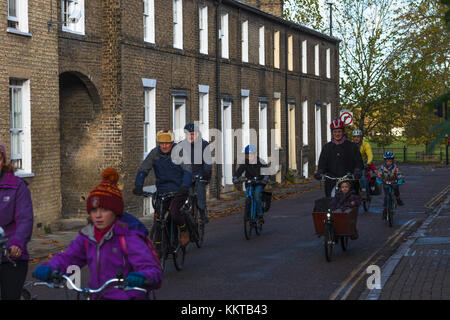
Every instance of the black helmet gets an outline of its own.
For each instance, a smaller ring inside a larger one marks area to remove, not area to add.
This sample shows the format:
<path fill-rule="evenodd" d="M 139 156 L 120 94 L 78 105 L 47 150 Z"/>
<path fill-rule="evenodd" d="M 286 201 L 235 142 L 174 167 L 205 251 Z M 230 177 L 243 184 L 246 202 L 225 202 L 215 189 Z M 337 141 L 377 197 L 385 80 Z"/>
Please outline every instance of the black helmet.
<path fill-rule="evenodd" d="M 198 126 L 196 124 L 192 123 L 189 123 L 185 125 L 184 130 L 186 130 L 188 132 L 197 132 L 198 130 Z"/>

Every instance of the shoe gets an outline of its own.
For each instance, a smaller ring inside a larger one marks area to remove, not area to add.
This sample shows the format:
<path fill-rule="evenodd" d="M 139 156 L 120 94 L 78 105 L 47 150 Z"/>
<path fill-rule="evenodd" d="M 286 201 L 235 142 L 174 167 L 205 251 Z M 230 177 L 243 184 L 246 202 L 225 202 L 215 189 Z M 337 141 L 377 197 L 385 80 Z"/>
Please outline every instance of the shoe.
<path fill-rule="evenodd" d="M 359 238 L 359 234 L 357 230 L 354 231 L 356 232 L 352 235 L 350 237 L 351 240 L 355 240 Z"/>
<path fill-rule="evenodd" d="M 262 216 L 258 216 L 258 223 L 260 224 L 264 224 L 264 217 Z"/>
<path fill-rule="evenodd" d="M 186 246 L 190 241 L 189 233 L 186 231 L 181 231 L 180 234 L 180 243 L 182 246 Z"/>
<path fill-rule="evenodd" d="M 397 197 L 396 200 L 397 200 L 397 204 L 400 206 L 403 206 L 404 204 L 402 200 L 401 201 L 400 197 Z"/>
<path fill-rule="evenodd" d="M 382 220 L 386 220 L 387 218 L 387 209 L 385 208 L 383 209 Z"/>
<path fill-rule="evenodd" d="M 201 219 L 203 222 L 205 224 L 209 222 L 209 220 L 206 214 L 206 212 L 200 211 L 200 215 Z"/>

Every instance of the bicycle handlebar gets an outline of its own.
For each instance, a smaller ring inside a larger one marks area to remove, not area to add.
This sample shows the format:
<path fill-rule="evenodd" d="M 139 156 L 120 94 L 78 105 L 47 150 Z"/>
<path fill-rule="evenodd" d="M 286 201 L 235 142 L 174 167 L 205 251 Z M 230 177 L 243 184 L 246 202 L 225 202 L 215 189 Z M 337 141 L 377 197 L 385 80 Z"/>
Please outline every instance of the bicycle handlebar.
<path fill-rule="evenodd" d="M 325 174 L 322 174 L 321 176 L 323 181 L 326 177 L 327 178 L 331 180 L 337 180 L 345 178 L 349 178 L 351 180 L 356 180 L 353 174 L 347 174 L 342 177 L 331 177 Z"/>

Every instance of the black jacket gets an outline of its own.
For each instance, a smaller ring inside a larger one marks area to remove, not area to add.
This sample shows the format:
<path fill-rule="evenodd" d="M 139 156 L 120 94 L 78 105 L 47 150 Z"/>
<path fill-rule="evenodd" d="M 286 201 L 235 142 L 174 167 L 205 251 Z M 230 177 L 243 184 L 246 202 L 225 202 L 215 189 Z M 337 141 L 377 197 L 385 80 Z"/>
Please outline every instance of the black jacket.
<path fill-rule="evenodd" d="M 258 156 L 256 164 L 250 164 L 248 159 L 245 159 L 245 164 L 241 164 L 236 171 L 233 177 L 238 179 L 245 171 L 245 177 L 248 179 L 256 178 L 261 179 L 263 179 L 268 176 L 266 176 L 261 174 L 261 168 L 266 167 L 267 167 L 267 163 L 266 165 Z"/>
<path fill-rule="evenodd" d="M 355 143 L 346 140 L 341 144 L 337 144 L 330 142 L 324 145 L 319 158 L 318 169 L 318 173 L 325 174 L 335 177 L 341 177 L 349 173 L 361 172 L 363 168 L 363 161 L 359 149 Z"/>
<path fill-rule="evenodd" d="M 192 176 L 198 175 L 202 176 L 206 180 L 210 180 L 212 173 L 212 163 L 210 146 L 208 142 L 200 138 L 199 138 L 191 144 L 186 139 L 179 143 L 183 148 L 183 152 L 186 152 L 186 158 L 190 159 L 190 163 L 192 170 Z M 198 150 L 195 149 L 198 148 Z"/>

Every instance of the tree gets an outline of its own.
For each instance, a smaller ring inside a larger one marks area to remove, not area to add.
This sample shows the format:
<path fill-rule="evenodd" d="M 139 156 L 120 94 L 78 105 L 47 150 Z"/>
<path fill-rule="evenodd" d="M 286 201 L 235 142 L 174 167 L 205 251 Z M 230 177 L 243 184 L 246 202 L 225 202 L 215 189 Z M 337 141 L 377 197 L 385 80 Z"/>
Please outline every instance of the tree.
<path fill-rule="evenodd" d="M 284 17 L 288 20 L 292 21 L 304 26 L 323 32 L 325 31 L 324 22 L 320 9 L 321 7 L 321 1 L 317 0 L 286 0 L 284 3 Z"/>

